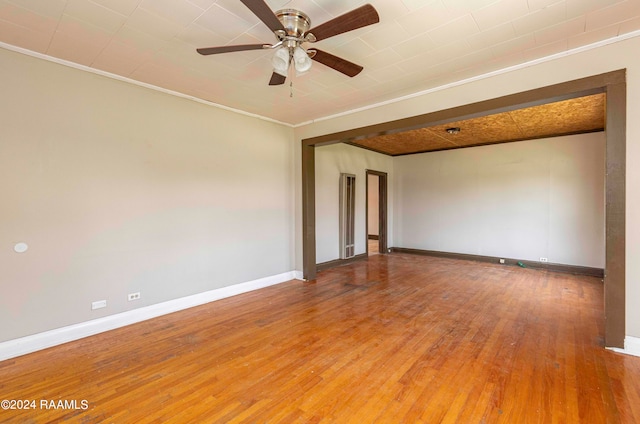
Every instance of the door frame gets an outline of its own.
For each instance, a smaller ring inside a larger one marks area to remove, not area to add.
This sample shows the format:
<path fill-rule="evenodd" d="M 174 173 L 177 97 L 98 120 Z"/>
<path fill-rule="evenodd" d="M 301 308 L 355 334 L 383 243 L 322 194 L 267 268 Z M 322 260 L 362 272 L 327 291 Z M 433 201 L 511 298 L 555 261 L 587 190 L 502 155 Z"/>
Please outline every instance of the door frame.
<path fill-rule="evenodd" d="M 388 243 L 388 239 L 387 224 L 388 220 L 387 216 L 388 212 L 387 193 L 387 180 L 388 174 L 384 172 L 366 169 L 366 191 L 365 212 L 367 218 L 365 222 L 366 228 L 365 235 L 367 238 L 366 242 L 367 250 L 367 254 L 369 253 L 368 246 L 368 234 L 369 226 L 368 222 L 369 210 L 369 176 L 374 175 L 378 177 L 378 252 L 382 254 L 387 253 Z"/>
<path fill-rule="evenodd" d="M 310 138 L 302 140 L 302 231 L 303 279 L 314 280 L 317 275 L 315 260 L 316 253 L 315 202 L 315 147 L 379 135 L 393 133 L 529 107 L 593 94 L 606 93 L 606 127 L 605 232 L 606 245 L 604 289 L 605 346 L 623 348 L 626 331 L 626 275 L 625 271 L 626 257 L 626 218 L 625 214 L 626 200 L 626 69 L 614 71 L 465 105 L 402 119 Z"/>

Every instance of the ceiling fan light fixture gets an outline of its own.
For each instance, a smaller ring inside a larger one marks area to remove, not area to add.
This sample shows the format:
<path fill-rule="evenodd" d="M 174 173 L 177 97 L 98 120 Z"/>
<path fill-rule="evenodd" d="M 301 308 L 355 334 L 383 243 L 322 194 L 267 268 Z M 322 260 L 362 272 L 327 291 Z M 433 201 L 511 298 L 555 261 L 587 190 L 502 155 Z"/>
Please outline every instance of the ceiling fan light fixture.
<path fill-rule="evenodd" d="M 286 77 L 288 73 L 288 71 L 290 60 L 290 53 L 288 48 L 284 47 L 281 47 L 276 50 L 274 55 L 272 59 L 272 65 L 274 69 L 274 72 Z"/>
<path fill-rule="evenodd" d="M 294 48 L 293 56 L 293 60 L 295 69 L 297 74 L 302 74 L 306 72 L 310 69 L 312 65 L 312 61 L 307 52 L 302 47 L 298 46 Z"/>

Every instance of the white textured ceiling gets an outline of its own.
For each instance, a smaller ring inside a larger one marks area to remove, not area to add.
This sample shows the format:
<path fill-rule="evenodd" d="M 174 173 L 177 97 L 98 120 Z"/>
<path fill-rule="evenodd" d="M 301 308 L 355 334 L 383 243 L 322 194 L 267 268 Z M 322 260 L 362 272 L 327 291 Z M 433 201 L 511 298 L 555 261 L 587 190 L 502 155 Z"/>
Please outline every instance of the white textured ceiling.
<path fill-rule="evenodd" d="M 296 124 L 392 99 L 627 34 L 640 29 L 640 0 L 370 0 L 380 15 L 380 23 L 315 43 L 318 48 L 364 66 L 362 74 L 351 78 L 315 62 L 311 71 L 302 76 L 289 78 L 284 86 L 267 86 L 272 71 L 270 50 L 247 51 L 208 56 L 196 54 L 196 47 L 275 42 L 275 36 L 238 0 L 0 0 L 0 42 L 185 94 L 218 104 L 292 124 Z M 311 17 L 313 27 L 368 2 L 352 0 L 266 0 L 271 9 L 292 8 L 302 10 Z"/>

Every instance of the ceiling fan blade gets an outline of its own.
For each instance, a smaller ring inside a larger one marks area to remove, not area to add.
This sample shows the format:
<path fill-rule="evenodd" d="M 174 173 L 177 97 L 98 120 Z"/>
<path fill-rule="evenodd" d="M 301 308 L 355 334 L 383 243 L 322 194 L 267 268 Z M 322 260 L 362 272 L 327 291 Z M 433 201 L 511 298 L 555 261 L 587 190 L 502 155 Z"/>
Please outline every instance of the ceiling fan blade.
<path fill-rule="evenodd" d="M 312 28 L 309 32 L 313 34 L 318 41 L 343 33 L 367 26 L 379 22 L 379 16 L 375 8 L 370 3 L 353 10 L 328 21 L 315 28 Z"/>
<path fill-rule="evenodd" d="M 346 75 L 350 77 L 353 77 L 359 74 L 363 69 L 363 67 L 331 54 L 314 48 L 316 52 L 312 59 Z"/>
<path fill-rule="evenodd" d="M 281 85 L 285 83 L 286 77 L 277 73 L 274 72 L 272 75 L 270 80 L 269 83 L 270 86 L 275 85 Z"/>
<path fill-rule="evenodd" d="M 199 48 L 195 50 L 202 55 L 207 55 L 224 53 L 240 51 L 251 50 L 260 50 L 266 47 L 264 44 L 249 44 L 245 45 L 241 45 L 223 46 L 217 47 Z"/>
<path fill-rule="evenodd" d="M 269 28 L 273 31 L 280 30 L 286 30 L 282 24 L 273 12 L 266 3 L 262 0 L 241 0 L 242 3 L 248 8 Z"/>

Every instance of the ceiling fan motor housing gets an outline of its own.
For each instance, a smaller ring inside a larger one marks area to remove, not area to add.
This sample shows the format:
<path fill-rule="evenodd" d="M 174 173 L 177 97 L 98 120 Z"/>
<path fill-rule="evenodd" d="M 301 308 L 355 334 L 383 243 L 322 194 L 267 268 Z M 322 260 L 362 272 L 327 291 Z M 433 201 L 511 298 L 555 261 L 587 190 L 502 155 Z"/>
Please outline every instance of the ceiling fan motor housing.
<path fill-rule="evenodd" d="M 291 41 L 295 41 L 299 42 L 304 41 L 303 36 L 311 27 L 311 19 L 304 13 L 295 9 L 283 9 L 276 12 L 277 17 L 284 27 L 286 31 L 286 36 L 280 39 L 285 39 L 288 37 L 295 38 L 295 40 L 289 39 Z"/>

